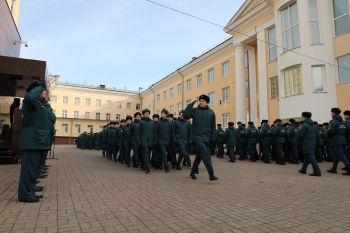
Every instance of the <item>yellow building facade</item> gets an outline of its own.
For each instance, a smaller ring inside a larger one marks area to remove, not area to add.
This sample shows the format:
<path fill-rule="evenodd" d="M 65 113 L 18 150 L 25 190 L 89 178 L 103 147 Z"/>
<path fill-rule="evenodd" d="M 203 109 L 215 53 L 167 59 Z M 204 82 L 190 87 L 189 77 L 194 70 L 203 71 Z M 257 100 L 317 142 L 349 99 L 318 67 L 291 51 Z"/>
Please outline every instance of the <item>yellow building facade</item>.
<path fill-rule="evenodd" d="M 233 36 L 231 38 L 172 73 L 141 93 L 142 104 L 157 113 L 163 108 L 167 108 L 171 112 L 176 113 L 201 94 L 209 94 L 214 100 L 212 107 L 216 113 L 217 123 L 221 123 L 225 126 L 228 121 L 252 121 L 257 123 L 264 119 L 272 121 L 278 118 L 287 119 L 300 117 L 301 112 L 308 111 L 313 112 L 313 119 L 322 122 L 330 120 L 330 108 L 337 106 L 344 110 L 350 108 L 350 40 L 349 0 L 335 1 L 309 0 L 247 0 L 230 20 L 225 28 L 225 32 Z M 197 87 L 196 83 L 197 77 L 201 77 L 203 83 Z M 178 92 L 178 87 L 182 87 L 182 92 Z M 228 65 L 223 64 L 228 61 Z"/>
<path fill-rule="evenodd" d="M 141 102 L 139 96 L 139 92 L 126 90 L 110 89 L 102 85 L 98 86 L 94 86 L 80 85 L 68 83 L 59 83 L 59 76 L 50 76 L 48 82 L 47 82 L 51 100 L 50 101 L 52 107 L 57 118 L 56 125 L 56 143 L 62 144 L 73 143 L 73 139 L 83 132 L 99 132 L 108 122 L 123 119 L 128 115 L 132 115 L 136 112 L 141 110 Z"/>

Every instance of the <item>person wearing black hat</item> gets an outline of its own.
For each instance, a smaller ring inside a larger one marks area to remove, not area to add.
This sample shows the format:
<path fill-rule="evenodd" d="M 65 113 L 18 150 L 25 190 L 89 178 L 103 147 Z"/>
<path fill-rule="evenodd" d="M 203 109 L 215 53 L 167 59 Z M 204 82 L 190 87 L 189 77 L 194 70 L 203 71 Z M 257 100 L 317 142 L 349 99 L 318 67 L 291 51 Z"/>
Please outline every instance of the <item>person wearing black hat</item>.
<path fill-rule="evenodd" d="M 161 170 L 162 168 L 162 167 L 159 149 L 159 142 L 158 140 L 154 140 L 154 145 L 152 146 L 152 150 L 151 165 L 157 170 Z M 160 118 L 159 114 L 154 114 L 152 117 L 154 124 L 154 139 L 158 139 L 159 127 L 159 122 Z"/>
<path fill-rule="evenodd" d="M 50 133 L 51 128 L 50 127 L 49 110 L 47 107 L 48 94 L 45 87 L 38 83 L 32 83 L 28 88 L 24 98 L 22 110 L 23 122 L 23 127 L 21 132 L 20 139 L 21 162 L 21 168 L 18 191 L 18 198 L 20 202 L 38 202 L 41 197 L 35 194 L 36 190 L 36 181 L 40 172 L 41 159 L 50 149 L 51 142 Z"/>
<path fill-rule="evenodd" d="M 225 130 L 224 137 L 224 143 L 226 144 L 228 156 L 230 157 L 229 162 L 233 162 L 232 163 L 236 161 L 235 149 L 237 145 L 238 137 L 238 133 L 237 129 L 234 128 L 234 124 L 233 122 L 229 122 L 228 124 L 228 128 Z"/>
<path fill-rule="evenodd" d="M 326 153 L 326 159 L 324 159 L 328 162 L 333 162 L 334 155 L 332 147 L 333 147 L 333 145 L 331 137 L 329 134 L 329 124 L 328 122 L 324 122 L 323 125 L 324 134 L 324 138 L 325 142 L 324 141 Z"/>
<path fill-rule="evenodd" d="M 109 122 L 108 124 L 104 126 L 102 131 L 100 133 L 100 148 L 102 151 L 102 156 L 105 157 L 107 152 L 107 129 L 109 126 Z"/>
<path fill-rule="evenodd" d="M 141 114 L 140 112 L 136 112 L 134 115 L 134 120 L 130 126 L 131 136 L 132 154 L 133 167 L 138 168 L 140 163 L 140 157 L 142 150 L 142 149 L 140 145 L 140 140 L 139 123 L 141 119 Z"/>
<path fill-rule="evenodd" d="M 346 110 L 345 112 L 344 110 L 344 118 L 345 122 L 344 122 L 349 130 L 348 129 L 347 138 L 347 148 L 346 153 L 347 151 L 347 157 L 350 162 L 350 110 Z"/>
<path fill-rule="evenodd" d="M 347 143 L 346 137 L 349 131 L 346 124 L 340 115 L 341 111 L 339 108 L 332 108 L 331 111 L 332 119 L 330 122 L 329 134 L 332 139 L 333 145 L 333 151 L 335 156 L 333 161 L 333 165 L 331 169 L 326 172 L 333 173 L 337 173 L 337 168 L 339 161 L 343 162 L 345 166 L 344 170 L 347 171 L 342 175 L 350 175 L 350 169 L 349 162 L 346 156 L 345 155 L 345 147 Z"/>
<path fill-rule="evenodd" d="M 211 159 L 210 148 L 210 143 L 215 141 L 215 132 L 216 120 L 214 111 L 210 109 L 208 105 L 210 101 L 209 97 L 205 95 L 201 95 L 199 98 L 199 105 L 195 108 L 193 107 L 197 100 L 187 105 L 184 114 L 184 119 L 192 119 L 192 139 L 196 146 L 196 155 L 191 171 L 190 175 L 192 179 L 196 179 L 195 173 L 198 172 L 199 163 L 200 163 L 202 159 L 209 175 L 210 182 L 219 179 L 214 175 L 214 171 Z"/>
<path fill-rule="evenodd" d="M 289 157 L 289 162 L 293 164 L 299 164 L 299 157 L 297 149 L 297 141 L 299 129 L 296 125 L 296 121 L 294 119 L 290 119 L 289 122 L 289 128 L 287 134 L 287 148 L 289 153 L 290 159 Z"/>
<path fill-rule="evenodd" d="M 247 140 L 246 129 L 245 124 L 243 124 L 240 122 L 238 122 L 238 154 L 240 155 L 239 160 L 243 160 L 247 159 Z"/>
<path fill-rule="evenodd" d="M 262 161 L 265 163 L 270 163 L 271 152 L 272 140 L 272 130 L 269 125 L 268 122 L 268 120 L 262 120 L 262 124 L 259 136 L 259 139 L 261 147 L 262 157 Z"/>
<path fill-rule="evenodd" d="M 162 109 L 161 113 L 161 117 L 158 123 L 159 124 L 158 129 L 158 136 L 157 140 L 159 144 L 159 148 L 161 163 L 165 171 L 165 172 L 169 172 L 168 155 L 169 157 L 170 149 L 170 144 L 174 137 L 174 133 L 173 128 L 171 123 L 167 118 L 168 112 L 166 109 Z"/>
<path fill-rule="evenodd" d="M 112 160 L 113 153 L 114 147 L 115 136 L 114 132 L 115 126 L 115 122 L 110 122 L 106 130 L 106 136 L 107 140 L 106 151 L 106 158 Z"/>
<path fill-rule="evenodd" d="M 120 126 L 118 121 L 114 121 L 113 124 L 114 126 L 110 128 L 108 132 L 111 139 L 112 155 L 113 161 L 116 162 L 118 161 L 118 154 L 121 149 L 122 145 L 122 130 Z"/>
<path fill-rule="evenodd" d="M 298 134 L 298 137 L 302 140 L 302 144 L 304 156 L 304 161 L 301 169 L 297 171 L 303 174 L 306 174 L 308 165 L 311 164 L 313 168 L 313 173 L 309 175 L 312 176 L 321 176 L 321 172 L 319 167 L 315 158 L 315 151 L 317 143 L 317 135 L 318 137 L 316 130 L 314 126 L 314 122 L 311 119 L 312 114 L 309 112 L 303 112 L 301 116 L 305 119 L 304 120 L 303 124 Z"/>
<path fill-rule="evenodd" d="M 172 169 L 175 169 L 177 164 L 176 153 L 176 140 L 174 128 L 174 118 L 173 114 L 169 113 L 168 115 L 167 113 L 167 119 L 170 123 L 172 128 L 173 136 L 171 139 L 169 146 L 168 161 L 171 162 L 172 166 Z"/>
<path fill-rule="evenodd" d="M 217 127 L 215 135 L 215 142 L 217 150 L 217 157 L 219 158 L 223 158 L 224 154 L 224 133 L 225 133 L 223 129 L 222 128 L 222 124 L 217 124 Z"/>
<path fill-rule="evenodd" d="M 143 117 L 141 121 L 140 122 L 140 138 L 143 154 L 143 159 L 142 170 L 145 170 L 146 174 L 150 174 L 150 155 L 153 147 L 155 143 L 155 141 L 154 134 L 155 136 L 154 128 L 155 124 L 153 123 L 155 122 L 150 119 L 150 110 L 146 109 L 142 111 L 143 115 Z"/>
<path fill-rule="evenodd" d="M 125 161 L 126 166 L 129 167 L 130 167 L 131 158 L 130 155 L 132 147 L 132 136 L 131 129 L 132 117 L 128 115 L 125 120 L 126 122 L 125 126 L 123 126 L 122 130 L 123 132 L 122 137 L 123 143 L 122 141 L 123 151 L 123 157 Z"/>
<path fill-rule="evenodd" d="M 181 165 L 184 159 L 186 162 L 190 161 L 189 153 L 189 146 L 191 143 L 191 126 L 189 122 L 184 119 L 183 115 L 184 111 L 182 111 L 184 110 L 180 111 L 178 119 L 174 122 L 174 128 L 177 146 L 178 148 L 179 156 L 177 161 L 176 168 L 178 170 L 182 170 Z"/>
<path fill-rule="evenodd" d="M 256 162 L 257 158 L 258 160 L 256 145 L 258 141 L 258 131 L 254 125 L 254 122 L 250 122 L 252 121 L 248 122 L 248 127 L 246 132 L 247 142 L 247 156 L 248 154 L 251 162 Z"/>
<path fill-rule="evenodd" d="M 278 119 L 277 118 L 276 122 L 272 135 L 273 135 L 275 144 L 276 159 L 276 163 L 280 165 L 285 165 L 284 148 L 284 146 L 286 142 L 286 130 L 283 126 L 282 124 L 282 120 Z"/>

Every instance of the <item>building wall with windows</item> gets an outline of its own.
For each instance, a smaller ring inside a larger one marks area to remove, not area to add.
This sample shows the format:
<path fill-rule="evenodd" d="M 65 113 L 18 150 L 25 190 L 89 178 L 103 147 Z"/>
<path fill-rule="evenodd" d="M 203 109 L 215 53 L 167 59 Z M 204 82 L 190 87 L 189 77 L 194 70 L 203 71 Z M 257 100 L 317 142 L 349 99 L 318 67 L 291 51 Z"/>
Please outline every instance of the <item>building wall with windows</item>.
<path fill-rule="evenodd" d="M 141 102 L 139 96 L 139 92 L 125 90 L 109 89 L 103 86 L 96 87 L 64 83 L 60 83 L 57 76 L 55 77 L 51 76 L 48 82 L 51 100 L 50 103 L 57 117 L 56 128 L 56 134 L 58 138 L 63 138 L 66 143 L 68 138 L 74 138 L 84 132 L 99 132 L 108 122 L 122 119 L 128 115 L 132 115 L 136 112 L 141 110 Z"/>
<path fill-rule="evenodd" d="M 14 42 L 22 40 L 21 38 L 16 25 L 18 20 L 19 5 L 19 1 L 10 0 L 5 1 L 0 1 L 0 56 L 19 57 L 20 51 L 20 44 L 14 44 Z M 13 6 L 13 10 L 11 11 L 11 6 Z M 11 3 L 15 1 L 14 5 Z"/>
<path fill-rule="evenodd" d="M 229 122 L 235 114 L 235 98 L 233 90 L 235 89 L 234 70 L 234 58 L 233 39 L 231 38 L 222 43 L 193 60 L 150 87 L 141 94 L 142 103 L 144 107 L 153 106 L 154 100 L 154 108 L 151 114 L 156 113 L 160 114 L 160 111 L 165 108 L 177 116 L 180 110 L 184 109 L 189 103 L 197 99 L 201 94 L 205 94 L 209 95 L 211 99 L 210 106 L 215 111 L 217 123 Z"/>

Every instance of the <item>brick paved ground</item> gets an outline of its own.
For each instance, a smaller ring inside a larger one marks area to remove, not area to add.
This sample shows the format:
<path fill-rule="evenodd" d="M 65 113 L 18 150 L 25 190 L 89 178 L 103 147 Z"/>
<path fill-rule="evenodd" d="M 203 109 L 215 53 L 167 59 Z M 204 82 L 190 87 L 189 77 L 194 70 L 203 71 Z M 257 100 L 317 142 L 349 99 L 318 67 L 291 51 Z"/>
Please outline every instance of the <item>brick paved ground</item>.
<path fill-rule="evenodd" d="M 219 181 L 209 182 L 204 167 L 201 167 L 199 179 L 194 181 L 189 178 L 189 170 L 177 171 L 172 170 L 169 174 L 154 170 L 150 175 L 103 159 L 97 151 L 80 151 L 72 147 L 62 146 L 57 149 L 59 160 L 49 160 L 50 167 L 49 177 L 41 181 L 45 187 L 44 198 L 40 203 L 34 204 L 18 203 L 16 197 L 19 169 L 18 165 L 0 165 L 0 232 L 170 232 L 350 232 L 350 178 L 339 175 L 326 174 L 325 171 L 329 164 L 322 164 L 323 178 L 298 175 L 296 165 L 279 166 L 272 164 L 268 165 L 260 163 L 242 162 L 231 164 L 224 160 L 214 159 L 214 165 Z"/>

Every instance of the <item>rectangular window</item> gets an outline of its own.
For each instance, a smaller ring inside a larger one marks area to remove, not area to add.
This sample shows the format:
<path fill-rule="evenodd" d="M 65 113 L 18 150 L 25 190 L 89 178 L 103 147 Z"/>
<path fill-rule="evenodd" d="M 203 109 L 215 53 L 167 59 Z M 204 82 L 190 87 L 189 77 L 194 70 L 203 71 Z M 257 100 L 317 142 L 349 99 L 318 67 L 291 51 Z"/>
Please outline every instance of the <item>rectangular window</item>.
<path fill-rule="evenodd" d="M 67 96 L 63 96 L 63 104 L 68 104 L 68 97 Z"/>
<path fill-rule="evenodd" d="M 85 112 L 85 119 L 90 119 L 90 112 Z"/>
<path fill-rule="evenodd" d="M 111 120 L 111 114 L 107 113 L 106 116 L 106 120 L 109 121 Z"/>
<path fill-rule="evenodd" d="M 171 87 L 169 92 L 170 98 L 173 98 L 174 96 L 174 87 Z"/>
<path fill-rule="evenodd" d="M 163 95 L 163 99 L 165 102 L 167 95 L 167 91 L 163 91 L 162 97 Z"/>
<path fill-rule="evenodd" d="M 274 78 L 270 78 L 270 87 L 269 85 L 270 89 L 269 93 L 270 95 L 270 99 L 278 99 L 279 97 L 279 90 L 278 77 L 272 77 Z"/>
<path fill-rule="evenodd" d="M 228 126 L 229 121 L 230 123 L 230 113 L 224 113 L 222 116 L 222 124 L 223 128 L 227 128 Z"/>
<path fill-rule="evenodd" d="M 174 105 L 171 105 L 169 109 L 169 113 L 172 114 L 174 113 Z"/>
<path fill-rule="evenodd" d="M 319 13 L 318 15 L 318 5 L 317 0 L 308 0 L 309 12 L 309 16 L 310 34 L 311 44 L 320 44 L 321 41 L 320 36 Z"/>
<path fill-rule="evenodd" d="M 107 108 L 111 108 L 112 106 L 112 101 L 111 100 L 107 100 Z"/>
<path fill-rule="evenodd" d="M 68 116 L 67 111 L 68 110 L 63 110 L 62 113 L 62 118 L 67 118 L 67 114 Z"/>
<path fill-rule="evenodd" d="M 212 69 L 208 70 L 208 83 L 209 83 L 215 80 L 215 71 L 213 67 Z"/>
<path fill-rule="evenodd" d="M 79 118 L 79 111 L 74 111 L 74 117 L 75 119 Z"/>
<path fill-rule="evenodd" d="M 196 76 L 196 87 L 199 88 L 202 86 L 202 74 L 200 74 Z"/>
<path fill-rule="evenodd" d="M 56 103 L 57 101 L 57 96 L 53 95 L 52 97 L 51 95 L 51 103 Z"/>
<path fill-rule="evenodd" d="M 248 52 L 247 49 L 244 53 L 244 67 L 247 68 L 249 63 L 249 59 Z"/>
<path fill-rule="evenodd" d="M 62 132 L 64 133 L 68 133 L 68 124 L 62 124 Z"/>
<path fill-rule="evenodd" d="M 229 65 L 229 61 L 225 61 L 227 62 L 222 63 L 222 76 L 224 77 L 228 77 L 229 75 L 230 70 L 229 67 L 230 69 Z"/>
<path fill-rule="evenodd" d="M 182 95 L 182 84 L 178 84 L 177 87 L 178 95 Z"/>
<path fill-rule="evenodd" d="M 87 132 L 89 133 L 93 133 L 93 125 L 88 125 L 87 128 Z"/>
<path fill-rule="evenodd" d="M 268 50 L 269 62 L 277 60 L 277 55 L 276 38 L 276 29 L 277 28 L 273 27 L 268 30 Z"/>
<path fill-rule="evenodd" d="M 314 92 L 323 92 L 324 90 L 324 67 L 323 65 L 321 66 L 313 66 L 312 68 L 313 84 Z"/>
<path fill-rule="evenodd" d="M 177 112 L 179 113 L 182 109 L 182 103 L 180 102 L 181 103 L 177 103 Z"/>
<path fill-rule="evenodd" d="M 77 106 L 80 104 L 80 98 L 79 97 L 75 97 L 74 101 L 74 105 Z"/>
<path fill-rule="evenodd" d="M 91 99 L 89 98 L 87 98 L 85 104 L 86 106 L 90 106 L 91 104 Z"/>
<path fill-rule="evenodd" d="M 100 113 L 96 113 L 96 120 L 100 120 Z"/>
<path fill-rule="evenodd" d="M 208 92 L 209 99 L 210 97 L 210 101 L 209 105 L 211 106 L 215 105 L 216 95 L 215 97 L 215 92 L 210 92 L 209 94 Z"/>
<path fill-rule="evenodd" d="M 339 83 L 349 83 L 350 81 L 350 54 L 347 54 L 347 55 L 340 57 L 337 59 L 338 63 L 338 67 Z"/>
<path fill-rule="evenodd" d="M 298 67 L 296 67 L 290 68 L 284 71 L 284 79 L 285 95 L 286 97 L 289 96 L 302 94 L 302 87 L 301 70 L 300 66 Z"/>
<path fill-rule="evenodd" d="M 75 124 L 75 125 L 74 129 L 75 127 L 75 132 L 78 133 L 82 132 L 81 131 L 81 125 L 79 124 Z"/>
<path fill-rule="evenodd" d="M 131 103 L 127 103 L 127 109 L 131 109 Z"/>
<path fill-rule="evenodd" d="M 333 8 L 335 31 L 336 36 L 342 35 L 346 33 L 350 32 L 349 10 L 349 5 L 348 0 L 333 0 Z"/>
<path fill-rule="evenodd" d="M 122 102 L 118 101 L 117 104 L 117 109 L 121 109 L 122 107 Z"/>
<path fill-rule="evenodd" d="M 140 110 L 141 109 L 141 105 L 140 104 L 136 104 L 136 110 Z"/>
<path fill-rule="evenodd" d="M 188 93 L 191 89 L 191 79 L 187 79 L 189 80 L 186 80 L 186 90 Z"/>
<path fill-rule="evenodd" d="M 102 100 L 98 99 L 96 101 L 96 107 L 101 107 L 101 101 Z"/>
<path fill-rule="evenodd" d="M 296 48 L 300 46 L 299 31 L 298 13 L 297 10 L 297 3 L 294 3 L 281 10 L 281 16 L 282 36 L 283 52 Z"/>
<path fill-rule="evenodd" d="M 230 98 L 230 87 L 226 87 L 222 89 L 222 102 L 224 103 L 229 102 Z"/>
<path fill-rule="evenodd" d="M 157 103 L 161 102 L 160 101 L 160 94 L 157 94 Z"/>
<path fill-rule="evenodd" d="M 121 120 L 121 115 L 120 114 L 116 114 L 116 120 L 119 121 Z"/>

